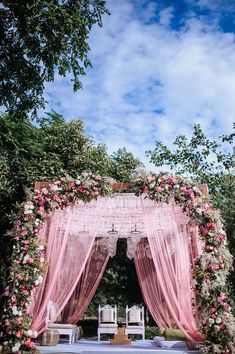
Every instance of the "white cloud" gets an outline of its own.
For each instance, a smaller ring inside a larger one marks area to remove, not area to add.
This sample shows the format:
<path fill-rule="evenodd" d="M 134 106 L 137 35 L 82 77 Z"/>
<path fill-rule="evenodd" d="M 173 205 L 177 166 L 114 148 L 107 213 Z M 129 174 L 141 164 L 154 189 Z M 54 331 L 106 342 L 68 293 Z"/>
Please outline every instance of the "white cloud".
<path fill-rule="evenodd" d="M 106 143 L 111 153 L 124 145 L 146 162 L 143 152 L 154 147 L 154 141 L 158 139 L 170 145 L 177 134 L 182 133 L 190 134 L 193 123 L 201 123 L 206 132 L 213 137 L 230 131 L 235 117 L 235 102 L 234 98 L 235 86 L 235 35 L 221 32 L 207 25 L 202 20 L 191 16 L 186 22 L 185 26 L 178 31 L 170 29 L 169 25 L 173 19 L 174 11 L 171 7 L 158 12 L 159 23 L 153 22 L 152 18 L 158 10 L 154 2 L 145 7 L 138 8 L 130 1 L 114 1 L 110 1 L 112 15 L 104 19 L 104 27 L 100 29 L 96 28 L 92 33 L 90 42 L 93 67 L 82 80 L 84 89 L 74 95 L 67 79 L 57 78 L 55 82 L 47 85 L 46 95 L 51 107 L 69 119 L 77 117 L 84 119 L 87 132 L 92 135 L 100 142 Z"/>

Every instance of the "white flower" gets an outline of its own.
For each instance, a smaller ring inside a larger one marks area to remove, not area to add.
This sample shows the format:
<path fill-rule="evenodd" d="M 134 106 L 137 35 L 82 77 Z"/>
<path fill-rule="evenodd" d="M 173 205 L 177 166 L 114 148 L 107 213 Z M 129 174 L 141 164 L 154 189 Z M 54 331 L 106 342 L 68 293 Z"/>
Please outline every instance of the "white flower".
<path fill-rule="evenodd" d="M 19 348 L 18 349 L 18 351 L 21 345 L 20 341 L 19 343 L 18 341 L 16 344 L 15 342 L 15 347 Z"/>
<path fill-rule="evenodd" d="M 209 322 L 210 324 L 214 324 L 215 321 L 213 320 L 215 319 L 209 318 Z"/>
<path fill-rule="evenodd" d="M 36 338 L 38 337 L 38 332 L 36 331 L 33 332 L 33 337 Z"/>
<path fill-rule="evenodd" d="M 18 311 L 18 315 L 21 316 L 22 316 L 22 311 Z"/>
<path fill-rule="evenodd" d="M 61 188 L 56 185 L 52 186 L 51 189 L 53 191 L 58 191 L 63 189 Z"/>
<path fill-rule="evenodd" d="M 37 227 L 40 223 L 40 219 L 35 219 L 35 222 L 34 222 Z"/>
<path fill-rule="evenodd" d="M 26 209 L 24 212 L 25 215 L 30 214 L 32 214 L 34 212 L 30 209 Z"/>
<path fill-rule="evenodd" d="M 44 245 L 40 245 L 39 248 L 40 251 L 43 251 L 44 249 Z"/>
<path fill-rule="evenodd" d="M 201 208 L 197 208 L 196 211 L 199 215 L 202 215 L 202 209 Z"/>
<path fill-rule="evenodd" d="M 12 352 L 14 353 L 18 352 L 18 347 L 14 346 L 13 348 L 12 346 Z"/>
<path fill-rule="evenodd" d="M 14 306 L 13 305 L 12 310 L 13 315 L 18 315 L 18 310 L 16 306 Z"/>
<path fill-rule="evenodd" d="M 26 335 L 29 337 L 33 336 L 33 331 L 31 330 L 27 330 Z"/>
<path fill-rule="evenodd" d="M 39 275 L 38 280 L 41 284 L 43 280 L 43 276 L 41 275 Z"/>
<path fill-rule="evenodd" d="M 43 278 L 40 274 L 39 276 L 34 282 L 35 285 L 38 285 L 42 283 L 43 279 Z"/>
<path fill-rule="evenodd" d="M 218 317 L 216 320 L 216 324 L 220 324 L 222 322 L 221 318 Z"/>
<path fill-rule="evenodd" d="M 30 256 L 26 254 L 24 257 L 23 262 L 21 263 L 26 264 L 28 259 L 30 258 Z"/>

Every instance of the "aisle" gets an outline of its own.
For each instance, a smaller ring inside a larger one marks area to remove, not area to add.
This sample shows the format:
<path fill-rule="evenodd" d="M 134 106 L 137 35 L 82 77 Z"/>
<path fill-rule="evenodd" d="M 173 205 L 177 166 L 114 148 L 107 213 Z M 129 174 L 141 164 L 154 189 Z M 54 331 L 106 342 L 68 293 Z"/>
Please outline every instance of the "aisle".
<path fill-rule="evenodd" d="M 86 340 L 84 339 L 74 344 L 61 343 L 56 346 L 51 347 L 41 346 L 38 347 L 41 354 L 51 354 L 49 353 L 58 354 L 64 354 L 62 353 L 71 354 L 93 354 L 98 353 L 113 354 L 117 353 L 138 354 L 185 354 L 193 353 L 196 354 L 201 354 L 201 351 L 196 351 L 181 349 L 173 349 L 171 350 L 167 349 L 163 349 L 156 346 L 153 341 L 148 340 L 144 343 L 141 341 L 137 341 L 133 342 L 131 346 L 111 346 L 109 341 L 101 341 L 100 344 L 96 341 Z"/>

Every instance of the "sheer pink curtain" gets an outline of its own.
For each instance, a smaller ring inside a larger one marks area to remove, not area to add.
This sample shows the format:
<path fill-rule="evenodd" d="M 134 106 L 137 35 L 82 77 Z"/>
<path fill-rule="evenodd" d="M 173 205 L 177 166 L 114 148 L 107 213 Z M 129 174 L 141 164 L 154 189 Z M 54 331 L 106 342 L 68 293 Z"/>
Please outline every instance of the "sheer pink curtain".
<path fill-rule="evenodd" d="M 47 223 L 41 231 L 41 239 L 46 245 L 46 259 L 49 265 L 46 276 L 41 287 L 36 294 L 35 299 L 32 305 L 33 319 L 32 328 L 40 333 L 44 330 L 49 320 L 54 322 L 66 305 L 77 285 L 85 268 L 86 263 L 90 255 L 95 238 L 97 226 L 102 223 L 103 209 L 99 201 L 95 201 L 86 205 L 79 203 L 62 211 L 57 211 L 48 219 Z M 84 229 L 89 224 L 89 232 Z"/>
<path fill-rule="evenodd" d="M 108 249 L 103 243 L 101 239 L 96 239 L 92 249 L 91 255 L 90 255 L 81 278 L 76 287 L 69 301 L 64 309 L 62 313 L 62 323 L 67 323 L 74 324 L 81 319 L 93 297 L 97 289 L 107 265 L 108 259 L 109 261 Z"/>
<path fill-rule="evenodd" d="M 202 339 L 197 327 L 193 311 L 191 287 L 192 269 L 192 263 L 191 254 L 195 257 L 200 253 L 200 247 L 193 229 L 190 231 L 192 240 L 188 236 L 188 219 L 179 206 L 172 204 L 157 204 L 153 206 L 143 200 L 143 208 L 145 227 L 150 250 L 148 256 L 153 258 L 152 259 L 145 256 L 144 244 L 140 244 L 137 250 L 135 258 L 135 262 L 141 286 L 146 303 L 154 319 L 160 326 L 167 327 L 171 327 L 176 326 L 184 332 L 190 340 L 197 341 Z M 192 242 L 193 246 L 193 251 L 189 245 Z"/>

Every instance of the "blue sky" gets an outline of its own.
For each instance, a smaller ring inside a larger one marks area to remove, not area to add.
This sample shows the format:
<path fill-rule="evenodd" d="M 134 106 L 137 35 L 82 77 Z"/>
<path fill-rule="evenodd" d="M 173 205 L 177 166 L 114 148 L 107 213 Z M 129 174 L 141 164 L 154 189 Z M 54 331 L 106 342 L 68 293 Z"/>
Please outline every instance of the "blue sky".
<path fill-rule="evenodd" d="M 154 140 L 160 140 L 170 146 L 177 135 L 183 133 L 190 136 L 193 124 L 200 123 L 209 136 L 214 138 L 232 130 L 232 123 L 235 119 L 235 2 L 231 0 L 163 0 L 148 1 L 140 0 L 108 0 L 107 4 L 112 16 L 105 16 L 103 20 L 103 28 L 96 27 L 92 30 L 89 41 L 91 49 L 90 56 L 93 67 L 87 71 L 87 75 L 82 77 L 83 89 L 74 94 L 69 78 L 56 77 L 55 81 L 46 85 L 45 96 L 48 102 L 47 110 L 53 109 L 68 119 L 83 119 L 87 135 L 92 135 L 98 143 L 105 143 L 110 153 L 124 146 L 138 156 L 151 170 L 145 155 L 145 151 L 154 148 Z"/>

